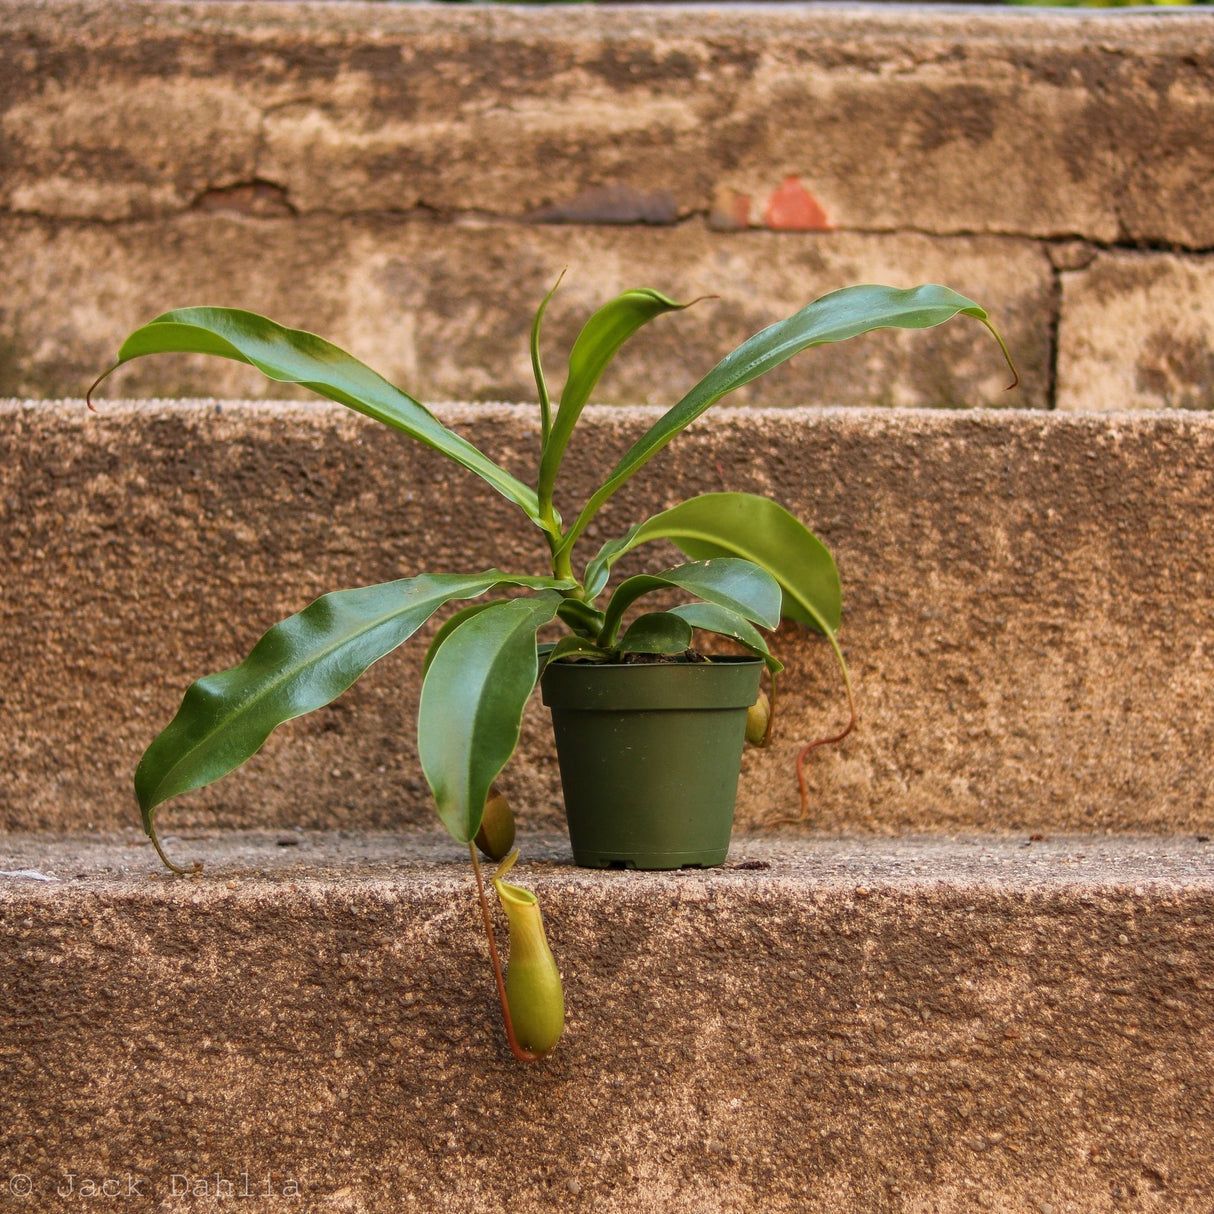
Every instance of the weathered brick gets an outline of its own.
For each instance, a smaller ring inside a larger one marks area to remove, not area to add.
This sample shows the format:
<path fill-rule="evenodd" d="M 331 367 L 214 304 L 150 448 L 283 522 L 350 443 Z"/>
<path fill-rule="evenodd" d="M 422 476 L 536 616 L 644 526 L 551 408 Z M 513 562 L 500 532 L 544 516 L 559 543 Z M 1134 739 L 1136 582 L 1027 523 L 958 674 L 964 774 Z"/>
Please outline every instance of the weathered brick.
<path fill-rule="evenodd" d="M 818 201 L 802 184 L 797 176 L 789 176 L 767 199 L 763 213 L 763 221 L 766 226 L 778 230 L 803 231 L 828 231 L 832 226 Z"/>
<path fill-rule="evenodd" d="M 1214 29 L 1198 14 L 1088 15 L 799 7 L 697 9 L 693 23 L 677 7 L 625 11 L 605 6 L 479 12 L 448 6 L 315 6 L 304 3 L 141 3 L 137 0 L 48 0 L 38 5 L 8 3 L 0 42 L 6 162 L 0 205 L 44 216 L 107 219 L 177 212 L 207 190 L 261 179 L 279 186 L 299 211 L 346 214 L 426 207 L 514 216 L 573 207 L 594 191 L 626 189 L 643 198 L 669 194 L 676 214 L 706 213 L 718 185 L 764 200 L 795 174 L 837 228 L 1060 236 L 1214 247 L 1210 128 L 1214 123 Z"/>
<path fill-rule="evenodd" d="M 1004 393 L 1007 371 L 977 328 L 962 324 L 914 334 L 875 333 L 847 346 L 815 349 L 733 399 L 767 405 L 1048 406 L 1054 280 L 1048 258 L 1034 243 L 985 238 L 880 237 L 843 233 L 711 233 L 699 222 L 671 228 L 515 224 L 451 225 L 424 220 L 263 219 L 222 212 L 198 212 L 173 219 L 99 228 L 0 218 L 0 301 L 0 392 L 40 397 L 79 395 L 111 360 L 125 334 L 168 308 L 202 303 L 244 307 L 336 340 L 421 399 L 531 400 L 536 396 L 527 348 L 532 312 L 565 267 L 565 281 L 549 308 L 544 347 L 553 384 L 563 381 L 563 358 L 580 325 L 594 308 L 628 287 L 651 286 L 681 300 L 710 295 L 688 312 L 659 321 L 629 344 L 596 392 L 604 403 L 673 403 L 724 354 L 755 332 L 830 290 L 856 282 L 945 282 L 987 306 L 1013 350 L 1023 381 L 1019 392 Z M 291 395 L 246 368 L 213 360 L 161 359 L 124 370 L 120 390 L 135 395 Z"/>
<path fill-rule="evenodd" d="M 1214 259 L 1161 254 L 1103 253 L 1087 267 L 1063 275 L 1057 402 L 1060 409 L 1214 409 Z"/>

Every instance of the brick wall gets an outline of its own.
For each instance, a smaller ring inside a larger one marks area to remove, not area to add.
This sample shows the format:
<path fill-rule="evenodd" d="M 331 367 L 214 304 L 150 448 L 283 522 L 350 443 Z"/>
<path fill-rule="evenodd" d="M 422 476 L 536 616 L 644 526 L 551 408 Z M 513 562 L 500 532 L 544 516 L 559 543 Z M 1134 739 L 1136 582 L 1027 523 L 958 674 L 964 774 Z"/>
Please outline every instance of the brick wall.
<path fill-rule="evenodd" d="M 652 285 L 677 297 L 719 296 L 655 327 L 600 389 L 603 402 L 666 403 L 743 337 L 827 290 L 853 281 L 945 281 L 987 306 L 1014 349 L 1024 384 L 1007 395 L 1000 361 L 972 330 L 874 336 L 857 350 L 810 353 L 740 402 L 1103 409 L 1214 406 L 1214 27 L 1204 15 L 915 9 L 391 6 L 355 3 L 164 3 L 147 0 L 0 0 L 0 396 L 78 396 L 130 329 L 169 307 L 208 302 L 247 307 L 332 336 L 423 399 L 532 399 L 526 342 L 531 310 L 565 266 L 569 274 L 550 312 L 550 360 L 596 302 L 631 285 Z M 245 369 L 168 359 L 128 369 L 113 389 L 127 395 L 264 395 L 267 386 Z"/>

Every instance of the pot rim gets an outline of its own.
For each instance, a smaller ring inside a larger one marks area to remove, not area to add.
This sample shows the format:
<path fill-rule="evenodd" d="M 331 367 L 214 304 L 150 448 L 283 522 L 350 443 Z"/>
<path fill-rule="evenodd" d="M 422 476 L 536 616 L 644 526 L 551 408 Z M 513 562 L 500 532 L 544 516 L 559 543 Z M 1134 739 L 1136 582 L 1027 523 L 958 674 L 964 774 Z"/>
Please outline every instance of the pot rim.
<path fill-rule="evenodd" d="M 764 660 L 750 655 L 719 655 L 704 663 L 621 663 L 551 662 L 540 679 L 543 704 L 556 711 L 636 711 L 745 709 L 755 702 Z"/>

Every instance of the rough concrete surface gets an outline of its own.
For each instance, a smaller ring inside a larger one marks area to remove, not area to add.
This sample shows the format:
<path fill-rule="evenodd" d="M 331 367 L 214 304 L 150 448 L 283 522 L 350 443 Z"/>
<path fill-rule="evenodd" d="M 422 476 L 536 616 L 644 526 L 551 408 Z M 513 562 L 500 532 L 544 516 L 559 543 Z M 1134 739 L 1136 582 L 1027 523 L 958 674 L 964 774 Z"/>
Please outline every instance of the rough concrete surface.
<path fill-rule="evenodd" d="M 200 300 L 258 308 L 351 345 L 427 399 L 521 398 L 529 389 L 523 341 L 529 310 L 566 264 L 570 286 L 553 311 L 554 333 L 569 333 L 576 310 L 644 280 L 676 293 L 720 292 L 696 319 L 657 334 L 645 366 L 604 387 L 625 404 L 656 402 L 759 325 L 845 281 L 940 279 L 977 298 L 1006 330 L 1024 371 L 1023 405 L 1095 408 L 1207 404 L 1194 370 L 1211 350 L 1208 322 L 1191 318 L 1183 349 L 1138 343 L 1138 286 L 1104 297 L 1060 288 L 1077 252 L 1137 250 L 1183 278 L 1176 256 L 1214 250 L 1214 28 L 1201 13 L 1074 13 L 809 5 L 700 7 L 568 6 L 537 11 L 504 6 L 53 0 L 0 0 L 0 395 L 73 396 L 129 329 L 167 307 Z M 993 402 L 990 380 L 946 342 L 939 350 L 887 336 L 872 339 L 863 372 L 827 353 L 812 401 L 787 383 L 767 385 L 765 403 L 964 405 Z M 132 393 L 261 395 L 263 383 L 154 364 L 132 381 Z"/>
<path fill-rule="evenodd" d="M 1059 335 L 1057 407 L 1064 409 L 1098 409 L 1101 402 L 1120 402 L 1126 407 L 1214 410 L 1214 257 L 1184 257 L 1156 254 L 1103 253 L 1085 267 L 1062 275 L 1062 322 Z"/>
<path fill-rule="evenodd" d="M 0 203 L 16 212 L 69 219 L 119 220 L 183 210 L 220 191 L 264 182 L 299 212 L 403 211 L 415 206 L 516 216 L 632 219 L 706 213 L 723 189 L 752 200 L 753 212 L 730 203 L 727 212 L 768 223 L 814 211 L 786 205 L 792 176 L 832 227 L 1088 237 L 1210 247 L 1214 240 L 1208 129 L 1214 118 L 1214 32 L 1200 14 L 1118 16 L 802 6 L 696 8 L 592 7 L 546 10 L 541 21 L 525 9 L 285 3 L 149 3 L 136 0 L 5 0 L 0 104 L 9 157 Z"/>
<path fill-rule="evenodd" d="M 564 269 L 567 274 L 546 315 L 544 354 L 554 384 L 562 381 L 568 349 L 594 309 L 628 288 L 648 285 L 678 300 L 701 300 L 690 311 L 664 318 L 630 342 L 595 393 L 598 403 L 671 405 L 735 345 L 833 289 L 863 281 L 904 287 L 941 281 L 985 306 L 1014 353 L 1023 386 L 1006 395 L 1007 371 L 965 324 L 923 332 L 875 333 L 845 346 L 825 347 L 743 391 L 736 399 L 776 406 L 803 404 L 1048 407 L 1052 389 L 1054 273 L 1045 251 L 1030 240 L 839 233 L 711 233 L 699 220 L 676 228 L 627 229 L 580 225 L 528 227 L 495 222 L 472 226 L 420 221 L 249 218 L 235 214 L 193 213 L 163 220 L 84 229 L 37 220 L 0 218 L 0 297 L 14 301 L 0 349 L 0 393 L 39 398 L 79 395 L 112 360 L 126 334 L 169 308 L 205 303 L 239 307 L 321 334 L 350 350 L 421 400 L 535 399 L 528 345 L 532 314 Z M 169 358 L 134 364 L 115 382 L 132 397 L 299 395 L 243 367 L 215 360 Z"/>
<path fill-rule="evenodd" d="M 772 494 L 817 531 L 837 555 L 844 588 L 843 640 L 857 688 L 861 727 L 844 745 L 812 756 L 809 829 L 887 831 L 1000 827 L 1211 832 L 1214 817 L 1210 560 L 1214 425 L 1206 415 L 720 409 L 696 426 L 614 499 L 588 534 L 584 555 L 637 519 L 695 493 L 725 489 Z M 5 405 L 0 412 L 0 809 L 10 829 L 113 827 L 135 820 L 129 780 L 141 751 L 172 715 L 188 682 L 241 660 L 264 629 L 325 591 L 429 571 L 543 568 L 544 544 L 497 496 L 431 453 L 327 404 L 106 403 L 99 416 L 71 403 Z M 163 808 L 164 829 L 211 824 L 365 828 L 431 820 L 412 741 L 422 638 L 414 638 L 330 707 L 283 727 L 240 773 Z M 738 821 L 755 828 L 797 808 L 793 762 L 800 745 L 838 729 L 846 714 L 838 676 L 823 642 L 786 624 L 773 643 L 787 664 L 774 747 L 744 757 Z M 504 780 L 524 823 L 559 823 L 559 787 L 546 716 L 535 698 L 524 719 L 521 747 Z M 599 470 L 659 415 L 655 410 L 590 408 L 568 456 L 561 505 L 583 498 Z M 443 409 L 450 423 L 523 477 L 531 477 L 539 427 L 530 408 L 484 405 Z M 630 569 L 663 567 L 674 553 L 645 548 Z"/>
<path fill-rule="evenodd" d="M 1210 955 L 1214 890 L 1208 842 L 1090 838 L 738 839 L 726 869 L 668 874 L 589 873 L 569 868 L 563 840 L 525 838 L 524 880 L 539 893 L 567 987 L 567 1035 L 549 1061 L 523 1068 L 505 1050 L 467 866 L 451 843 L 380 836 L 303 835 L 198 836 L 179 845 L 209 862 L 198 879 L 155 878 L 154 857 L 131 836 L 0 841 L 0 964 L 3 974 L 0 1159 L 30 1196 L 12 1208 L 51 1211 L 87 1204 L 58 1194 L 113 1180 L 129 1209 L 228 1210 L 247 1186 L 240 1210 L 403 1211 L 803 1212 L 957 1214 L 986 1210 L 1102 1214 L 1125 1210 L 1207 1213 L 1214 1180 L 1209 1144 L 1214 1122 Z"/>

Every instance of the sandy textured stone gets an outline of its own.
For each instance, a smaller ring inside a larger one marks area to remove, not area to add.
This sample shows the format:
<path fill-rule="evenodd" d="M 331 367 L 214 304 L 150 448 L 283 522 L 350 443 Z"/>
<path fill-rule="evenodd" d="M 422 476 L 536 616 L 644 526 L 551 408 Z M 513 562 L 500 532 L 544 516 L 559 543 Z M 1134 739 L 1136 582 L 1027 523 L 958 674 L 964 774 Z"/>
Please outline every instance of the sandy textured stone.
<path fill-rule="evenodd" d="M 6 0 L 0 40 L 0 125 L 7 155 L 0 205 L 25 213 L 104 220 L 177 211 L 238 182 L 272 183 L 299 211 L 329 214 L 425 208 L 521 217 L 560 214 L 619 217 L 619 190 L 647 202 L 629 216 L 660 221 L 707 211 L 722 188 L 752 200 L 745 221 L 786 227 L 789 181 L 808 201 L 796 210 L 837 228 L 994 233 L 1214 246 L 1210 127 L 1214 120 L 1214 30 L 1200 14 L 1126 16 L 784 6 L 707 9 L 579 7 L 533 11 L 363 4 L 140 2 L 136 0 Z"/>
<path fill-rule="evenodd" d="M 1126 839 L 739 840 L 727 869 L 684 874 L 592 874 L 568 868 L 562 843 L 528 837 L 524 881 L 539 892 L 568 995 L 567 1035 L 548 1062 L 521 1068 L 506 1053 L 465 863 L 450 844 L 385 837 L 337 838 L 304 833 L 286 848 L 272 835 L 190 839 L 209 867 L 197 880 L 149 879 L 150 852 L 130 839 L 0 840 L 0 868 L 58 878 L 0 876 L 0 1049 L 5 1075 L 0 1145 L 9 1175 L 29 1177 L 29 1209 L 60 1210 L 69 1177 L 139 1183 L 142 1198 L 121 1208 L 227 1210 L 237 1201 L 216 1197 L 216 1178 L 275 1197 L 239 1200 L 240 1210 L 275 1211 L 293 1181 L 301 1194 L 289 1208 L 325 1211 L 540 1211 L 587 1208 L 614 1214 L 765 1210 L 777 1214 L 1066 1209 L 1104 1214 L 1127 1208 L 1205 1214 L 1214 1180 L 1214 1028 L 1210 965 L 1214 895 L 1208 843 Z M 170 1200 L 176 1188 L 208 1183 L 210 1199 Z"/>
<path fill-rule="evenodd" d="M 1210 549 L 1214 422 L 1198 414 L 1097 415 L 721 409 L 688 433 L 610 504 L 588 534 L 585 554 L 638 518 L 695 493 L 725 489 L 772 494 L 817 530 L 836 553 L 845 587 L 844 640 L 856 683 L 862 727 L 843 747 L 813 756 L 811 829 L 880 831 L 1005 827 L 1212 832 L 1214 812 Z M 323 404 L 107 404 L 99 417 L 71 404 L 8 404 L 0 414 L 0 805 L 8 828 L 65 828 L 133 822 L 130 772 L 192 679 L 240 661 L 262 630 L 324 591 L 432 570 L 543 569 L 544 546 L 503 501 L 431 453 Z M 412 743 L 421 643 L 390 656 L 333 706 L 282 728 L 242 772 L 163 811 L 166 828 L 219 823 L 350 827 L 430 820 Z M 796 808 L 793 759 L 800 744 L 838 728 L 845 711 L 826 646 L 786 625 L 775 644 L 787 664 L 776 745 L 745 757 L 738 820 L 753 827 Z M 559 789 L 545 714 L 533 702 L 506 782 L 526 823 L 559 822 Z M 658 416 L 654 410 L 591 408 L 568 456 L 565 507 Z M 444 410 L 444 417 L 520 475 L 530 476 L 538 441 L 532 410 L 488 405 Z M 659 568 L 669 554 L 646 548 L 630 568 Z"/>
<path fill-rule="evenodd" d="M 261 219 L 228 211 L 105 228 L 0 219 L 0 241 L 10 254 L 0 265 L 0 342 L 0 393 L 46 397 L 79 395 L 112 360 L 126 333 L 169 308 L 204 303 L 243 307 L 322 334 L 349 349 L 420 399 L 536 399 L 527 343 L 533 311 L 564 268 L 568 273 L 547 314 L 545 347 L 550 378 L 559 389 L 567 351 L 592 310 L 629 287 L 652 286 L 679 300 L 711 295 L 688 313 L 663 319 L 635 337 L 595 392 L 600 403 L 672 404 L 736 344 L 830 290 L 857 282 L 945 282 L 988 308 L 1013 350 L 1024 382 L 1016 393 L 1004 393 L 1009 374 L 993 345 L 970 321 L 918 333 L 878 333 L 844 346 L 820 348 L 738 394 L 736 401 L 775 405 L 1048 406 L 1052 357 L 1053 274 L 1047 257 L 1035 243 L 992 238 L 768 233 L 717 235 L 697 223 L 675 229 L 439 224 L 426 220 Z M 235 363 L 165 357 L 133 365 L 115 382 L 130 395 L 298 395 Z"/>
<path fill-rule="evenodd" d="M 1059 338 L 1058 407 L 1064 409 L 1136 408 L 1214 409 L 1214 259 L 1154 254 L 1103 253 L 1089 267 L 1062 276 L 1063 298 Z"/>
<path fill-rule="evenodd" d="M 1200 406 L 1209 379 L 1203 321 L 1189 317 L 1181 339 L 1124 344 L 1117 307 L 1136 308 L 1146 287 L 1101 296 L 1096 248 L 1141 247 L 1145 274 L 1176 278 L 1178 262 L 1159 248 L 1209 253 L 1214 234 L 1214 28 L 1204 16 L 802 7 L 697 8 L 693 22 L 675 6 L 524 9 L 372 4 L 163 2 L 150 0 L 0 0 L 0 393 L 41 398 L 77 394 L 128 329 L 184 297 L 255 307 L 346 342 L 425 399 L 523 399 L 531 393 L 525 350 L 526 314 L 565 265 L 570 281 L 552 311 L 552 337 L 568 337 L 580 310 L 643 278 L 676 294 L 721 293 L 690 319 L 642 339 L 633 369 L 605 383 L 603 401 L 663 402 L 742 336 L 823 290 L 855 280 L 946 281 L 988 306 L 1009 337 L 1025 380 L 1017 405 L 1122 408 L 1159 400 Z M 873 337 L 862 371 L 850 353 L 825 352 L 818 358 L 812 400 L 839 404 L 1002 405 L 995 374 L 952 329 L 926 337 Z M 160 363 L 128 378 L 132 394 L 260 394 L 260 378 Z M 809 403 L 801 377 L 765 381 L 762 403 Z M 1183 263 L 1202 282 L 1183 290 L 1205 307 L 1204 262 Z"/>

